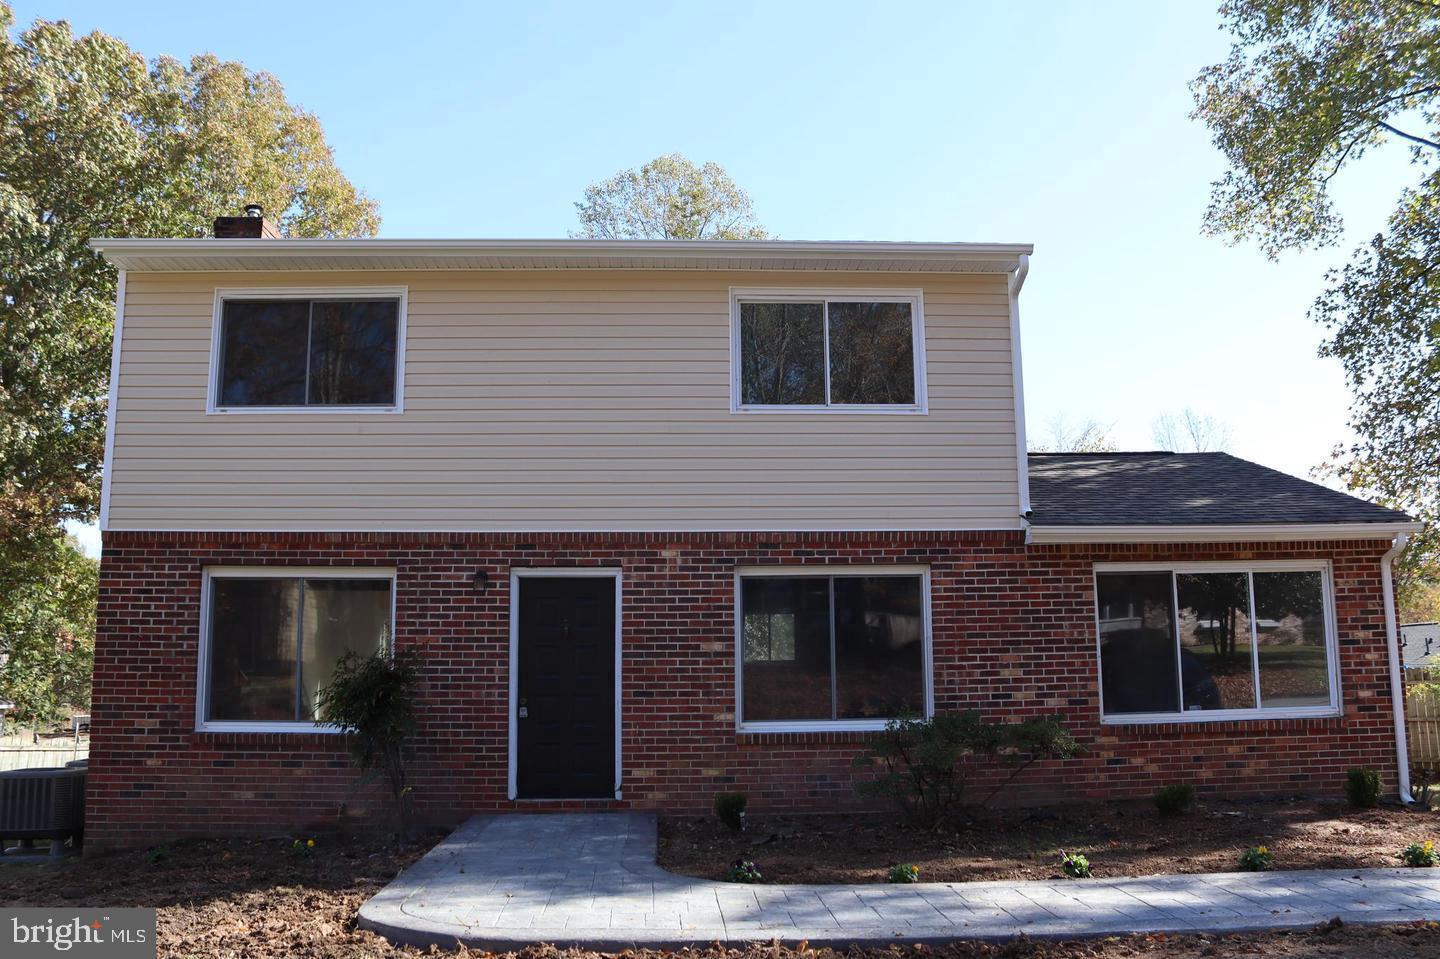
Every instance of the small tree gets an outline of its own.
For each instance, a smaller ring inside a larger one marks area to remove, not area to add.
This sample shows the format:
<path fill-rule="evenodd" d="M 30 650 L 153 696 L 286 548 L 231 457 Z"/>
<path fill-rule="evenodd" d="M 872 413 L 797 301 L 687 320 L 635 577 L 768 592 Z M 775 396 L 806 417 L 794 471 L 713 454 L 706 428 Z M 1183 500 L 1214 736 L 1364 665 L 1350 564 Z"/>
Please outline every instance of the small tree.
<path fill-rule="evenodd" d="M 983 805 L 991 800 L 1031 764 L 1042 759 L 1067 759 L 1081 752 L 1081 747 L 1055 718 L 1030 719 L 1019 723 L 998 724 L 984 722 L 978 712 L 971 711 L 924 720 L 911 718 L 891 721 L 883 732 L 870 741 L 866 751 L 854 761 L 855 768 L 881 767 L 880 775 L 857 782 L 856 791 L 863 797 L 884 797 L 895 801 L 911 821 L 931 826 L 954 809 L 965 804 L 972 780 L 979 771 L 993 767 L 1010 767 L 1009 776 L 995 777 L 993 786 L 979 802 Z"/>
<path fill-rule="evenodd" d="M 362 771 L 361 785 L 380 775 L 386 777 L 397 812 L 402 838 L 410 835 L 411 788 L 408 777 L 407 760 L 415 725 L 415 708 L 420 675 L 419 654 L 409 647 L 390 655 L 383 651 L 367 656 L 348 651 L 339 658 L 330 682 L 318 690 L 317 703 L 320 722 L 349 733 L 349 747 L 354 764 Z"/>

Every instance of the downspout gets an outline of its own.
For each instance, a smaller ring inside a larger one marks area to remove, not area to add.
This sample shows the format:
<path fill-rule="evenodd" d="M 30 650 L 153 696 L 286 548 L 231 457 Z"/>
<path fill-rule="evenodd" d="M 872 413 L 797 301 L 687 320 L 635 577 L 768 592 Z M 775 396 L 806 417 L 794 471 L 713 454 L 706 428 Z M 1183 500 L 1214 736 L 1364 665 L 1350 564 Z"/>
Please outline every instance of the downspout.
<path fill-rule="evenodd" d="M 1014 398 L 1014 411 L 1020 518 L 1025 532 L 1025 541 L 1029 542 L 1031 529 L 1029 519 L 1031 511 L 1023 382 L 1023 373 L 1019 319 L 1018 298 L 1028 275 L 1030 259 L 1027 254 L 1019 254 L 1016 261 L 1016 269 L 1008 275 L 1008 297 L 1010 332 L 1010 345 L 1012 364 L 1012 387 Z"/>
<path fill-rule="evenodd" d="M 1404 684 L 1399 652 L 1397 616 L 1393 583 L 1392 563 L 1395 558 L 1404 548 L 1409 538 L 1409 533 L 1401 533 L 1396 536 L 1392 546 L 1381 558 L 1382 587 L 1384 595 L 1384 609 L 1398 769 L 1399 797 L 1402 802 L 1408 803 L 1413 802 L 1408 764 L 1407 730 L 1404 714 Z"/>

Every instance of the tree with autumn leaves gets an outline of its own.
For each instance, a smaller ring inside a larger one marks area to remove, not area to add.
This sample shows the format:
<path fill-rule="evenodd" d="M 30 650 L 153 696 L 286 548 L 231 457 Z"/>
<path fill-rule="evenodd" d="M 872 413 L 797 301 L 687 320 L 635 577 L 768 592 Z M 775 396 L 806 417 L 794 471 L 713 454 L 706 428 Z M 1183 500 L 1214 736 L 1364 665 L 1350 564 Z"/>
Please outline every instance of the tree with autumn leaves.
<path fill-rule="evenodd" d="M 1205 223 L 1207 231 L 1234 242 L 1254 240 L 1268 256 L 1339 243 L 1344 223 L 1331 198 L 1334 180 L 1374 150 L 1394 145 L 1409 151 L 1413 178 L 1398 185 L 1386 227 L 1354 251 L 1348 264 L 1331 272 L 1311 311 L 1327 334 L 1321 353 L 1340 360 L 1353 393 L 1349 423 L 1356 440 L 1337 448 L 1327 470 L 1355 491 L 1419 516 L 1427 526 L 1401 558 L 1401 604 L 1422 617 L 1440 589 L 1440 4 L 1426 0 L 1226 0 L 1219 12 L 1233 42 L 1228 58 L 1201 71 L 1194 84 L 1197 117 L 1207 125 L 1230 168 L 1215 184 Z"/>
<path fill-rule="evenodd" d="M 373 236 L 379 225 L 377 206 L 340 173 L 317 118 L 290 103 L 276 78 L 203 54 L 184 63 L 166 56 L 148 60 L 122 41 L 98 32 L 77 37 L 65 22 L 38 21 L 17 35 L 10 5 L 0 0 L 0 663 L 0 698 L 12 699 L 36 720 L 83 693 L 71 679 L 93 640 L 93 567 L 62 534 L 65 521 L 94 521 L 98 509 L 117 273 L 86 246 L 96 236 L 194 237 L 203 235 L 213 218 L 259 202 L 289 237 Z"/>

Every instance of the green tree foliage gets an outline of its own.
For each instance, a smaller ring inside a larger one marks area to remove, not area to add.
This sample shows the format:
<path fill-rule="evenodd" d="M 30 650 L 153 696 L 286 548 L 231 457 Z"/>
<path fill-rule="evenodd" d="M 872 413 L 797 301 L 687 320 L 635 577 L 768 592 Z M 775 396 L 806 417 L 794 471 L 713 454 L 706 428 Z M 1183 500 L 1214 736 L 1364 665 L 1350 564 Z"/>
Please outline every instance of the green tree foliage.
<path fill-rule="evenodd" d="M 63 571 L 49 566 L 60 552 L 62 522 L 93 520 L 98 509 L 116 273 L 85 246 L 94 235 L 201 236 L 214 216 L 239 212 L 245 202 L 261 203 L 287 234 L 298 236 L 366 236 L 378 229 L 377 207 L 339 173 L 317 119 L 289 103 L 276 79 L 206 55 L 183 63 L 167 57 L 148 62 L 120 40 L 97 32 L 77 38 L 66 23 L 38 21 L 17 36 L 10 6 L 0 0 L 0 535 L 0 610 L 24 601 L 12 590 L 56 589 Z"/>
<path fill-rule="evenodd" d="M 1207 124 L 1231 168 L 1214 186 L 1205 228 L 1231 241 L 1255 240 L 1271 258 L 1289 250 L 1337 242 L 1343 223 L 1332 202 L 1330 187 L 1338 173 L 1387 141 L 1410 149 L 1416 179 L 1401 188 L 1385 229 L 1357 251 L 1348 266 L 1332 272 L 1311 313 L 1328 331 L 1321 353 L 1341 361 L 1354 394 L 1350 423 L 1359 440 L 1337 449 L 1327 471 L 1358 491 L 1413 513 L 1428 522 L 1402 563 L 1402 590 L 1440 579 L 1440 545 L 1434 530 L 1440 515 L 1440 246 L 1440 34 L 1440 5 L 1426 0 L 1228 0 L 1220 9 L 1234 42 L 1227 60 L 1202 70 L 1194 85 L 1197 117 Z"/>
<path fill-rule="evenodd" d="M 575 204 L 581 227 L 571 235 L 583 238 L 620 239 L 765 239 L 768 235 L 755 219 L 750 196 L 736 185 L 722 167 L 710 161 L 699 167 L 679 153 L 657 157 L 638 169 L 626 170 L 586 188 L 583 201 Z"/>
<path fill-rule="evenodd" d="M 0 609 L 0 697 L 15 703 L 15 716 L 24 722 L 43 723 L 59 717 L 67 706 L 85 707 L 88 703 L 93 659 L 98 563 L 84 555 L 70 539 L 42 539 L 40 556 L 47 574 L 41 579 L 22 579 L 9 585 Z"/>
<path fill-rule="evenodd" d="M 288 103 L 278 80 L 207 55 L 183 64 L 167 57 L 148 62 L 118 39 L 98 33 L 76 38 L 67 24 L 41 21 L 12 38 L 13 13 L 0 1 L 0 528 L 48 533 L 66 519 L 92 520 L 97 507 L 116 274 L 84 245 L 96 235 L 201 236 L 213 218 L 255 201 L 277 218 L 283 231 L 296 236 L 371 236 L 379 225 L 376 207 L 338 172 L 317 119 Z"/>

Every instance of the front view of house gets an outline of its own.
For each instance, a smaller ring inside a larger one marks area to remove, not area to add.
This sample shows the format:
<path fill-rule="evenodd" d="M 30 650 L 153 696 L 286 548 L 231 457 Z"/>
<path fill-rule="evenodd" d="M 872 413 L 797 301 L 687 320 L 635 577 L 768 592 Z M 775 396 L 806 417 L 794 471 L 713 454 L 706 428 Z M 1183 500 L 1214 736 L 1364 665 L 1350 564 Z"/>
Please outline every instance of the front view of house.
<path fill-rule="evenodd" d="M 1082 758 L 1032 769 L 1011 787 L 1008 802 L 1145 795 L 1179 781 L 1213 794 L 1335 793 L 1346 768 L 1370 765 L 1404 789 L 1389 560 L 1413 525 L 1405 516 L 1223 454 L 1025 454 L 1017 301 L 1029 267 L 1028 245 L 718 241 L 286 240 L 249 216 L 217 222 L 217 239 L 94 241 L 121 272 L 107 457 L 87 840 L 107 847 L 177 836 L 326 825 L 364 808 L 341 736 L 316 723 L 315 697 L 343 652 L 418 647 L 425 677 L 415 764 L 417 808 L 450 823 L 484 810 L 630 807 L 701 813 L 719 791 L 744 790 L 755 810 L 822 809 L 855 801 L 851 765 L 867 735 L 897 716 L 976 709 L 995 720 L 1057 715 L 1087 748 Z"/>

